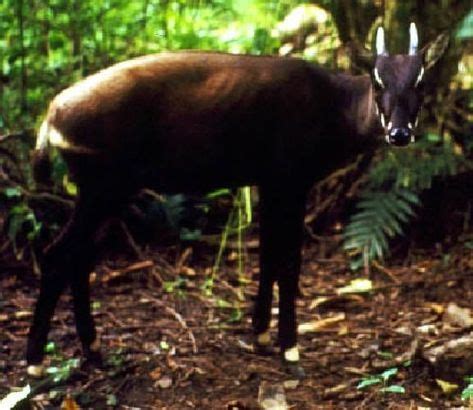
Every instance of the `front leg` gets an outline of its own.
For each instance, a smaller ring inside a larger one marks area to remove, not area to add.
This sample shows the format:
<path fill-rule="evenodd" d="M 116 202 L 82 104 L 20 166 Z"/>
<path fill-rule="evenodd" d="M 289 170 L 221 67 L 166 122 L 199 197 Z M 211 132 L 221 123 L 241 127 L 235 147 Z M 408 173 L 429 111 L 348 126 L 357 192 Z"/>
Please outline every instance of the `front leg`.
<path fill-rule="evenodd" d="M 269 343 L 268 332 L 269 326 L 273 284 L 277 280 L 279 287 L 279 318 L 278 339 L 284 361 L 290 368 L 291 372 L 301 376 L 302 370 L 298 365 L 299 359 L 297 347 L 297 323 L 295 305 L 295 301 L 298 291 L 298 283 L 301 264 L 301 252 L 306 193 L 305 189 L 293 187 L 289 190 L 280 189 L 286 185 L 282 184 L 277 187 L 261 187 L 260 192 L 260 280 L 258 298 L 256 304 L 254 319 L 254 327 L 257 345 Z"/>

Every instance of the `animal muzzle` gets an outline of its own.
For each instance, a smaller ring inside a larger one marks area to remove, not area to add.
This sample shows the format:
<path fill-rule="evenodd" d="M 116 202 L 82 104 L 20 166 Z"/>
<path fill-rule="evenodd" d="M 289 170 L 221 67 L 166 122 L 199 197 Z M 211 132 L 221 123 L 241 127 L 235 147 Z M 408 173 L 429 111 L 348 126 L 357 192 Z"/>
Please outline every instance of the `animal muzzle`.
<path fill-rule="evenodd" d="M 414 136 L 411 129 L 402 127 L 395 127 L 390 130 L 386 136 L 387 142 L 392 145 L 402 147 L 400 146 L 405 146 L 414 141 Z"/>

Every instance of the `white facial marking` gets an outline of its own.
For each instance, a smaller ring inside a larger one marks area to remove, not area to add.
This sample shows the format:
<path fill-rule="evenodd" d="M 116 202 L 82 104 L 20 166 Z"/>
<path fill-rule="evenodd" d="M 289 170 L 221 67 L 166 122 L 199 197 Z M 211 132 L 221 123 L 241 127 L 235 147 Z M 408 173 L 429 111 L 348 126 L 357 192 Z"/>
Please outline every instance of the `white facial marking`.
<path fill-rule="evenodd" d="M 383 113 L 381 113 L 380 116 L 380 121 L 383 128 L 385 128 L 385 118 Z"/>
<path fill-rule="evenodd" d="M 388 124 L 387 129 L 388 127 L 388 131 L 389 129 L 390 131 L 393 125 L 392 121 L 391 120 Z"/>
<path fill-rule="evenodd" d="M 408 128 L 412 130 L 414 127 L 412 123 L 410 122 L 408 122 Z"/>
<path fill-rule="evenodd" d="M 386 133 L 385 138 L 386 142 L 389 143 L 390 143 L 389 135 L 387 134 Z"/>
<path fill-rule="evenodd" d="M 374 77 L 377 83 L 383 88 L 385 87 L 385 86 L 380 76 L 377 68 L 375 67 L 373 71 L 374 75 Z"/>
<path fill-rule="evenodd" d="M 425 70 L 423 66 L 422 66 L 420 70 L 419 74 L 414 85 L 414 87 L 417 87 L 418 85 L 421 81 L 423 77 L 424 73 Z"/>
<path fill-rule="evenodd" d="M 417 127 L 419 119 L 419 116 L 417 116 L 414 124 L 414 127 Z"/>
<path fill-rule="evenodd" d="M 411 134 L 410 142 L 413 143 L 415 142 L 415 135 L 413 134 Z"/>

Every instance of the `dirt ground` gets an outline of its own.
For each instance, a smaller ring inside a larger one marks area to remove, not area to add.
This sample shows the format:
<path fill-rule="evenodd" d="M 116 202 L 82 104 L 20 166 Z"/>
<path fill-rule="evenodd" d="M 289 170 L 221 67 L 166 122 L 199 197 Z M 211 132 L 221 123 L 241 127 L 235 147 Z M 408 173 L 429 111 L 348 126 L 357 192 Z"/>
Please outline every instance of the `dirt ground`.
<path fill-rule="evenodd" d="M 461 387 L 450 393 L 444 393 L 434 379 L 441 378 L 430 365 L 412 350 L 414 340 L 422 346 L 431 346 L 471 330 L 445 326 L 442 318 L 448 304 L 453 302 L 462 307 L 473 307 L 473 252 L 463 243 L 447 251 L 414 252 L 408 261 L 373 267 L 370 274 L 375 289 L 368 293 L 338 296 L 335 290 L 364 275 L 351 272 L 342 254 L 337 253 L 329 258 L 321 258 L 318 245 L 310 242 L 304 249 L 304 266 L 301 281 L 301 298 L 298 303 L 299 323 L 311 330 L 300 335 L 302 358 L 307 377 L 301 381 L 294 381 L 284 372 L 278 355 L 260 356 L 252 352 L 250 319 L 256 284 L 258 272 L 256 250 L 249 249 L 245 265 L 247 277 L 238 279 L 234 258 L 230 254 L 214 283 L 212 295 L 205 294 L 202 290 L 215 250 L 199 246 L 190 251 L 174 247 L 144 252 L 147 261 L 141 265 L 127 257 L 101 264 L 93 278 L 93 308 L 106 364 L 101 370 L 83 364 L 61 382 L 42 385 L 30 404 L 36 408 L 75 408 L 74 403 L 85 409 L 255 409 L 265 404 L 264 397 L 275 398 L 275 394 L 292 409 L 365 409 L 450 408 L 468 405 L 460 399 Z M 24 353 L 27 331 L 39 280 L 27 269 L 13 265 L 0 268 L 0 399 L 14 388 L 26 385 Z M 51 365 L 60 367 L 68 358 L 81 357 L 70 306 L 70 298 L 67 294 L 59 304 L 50 337 L 57 348 L 48 358 Z M 377 383 L 362 389 L 356 387 L 370 375 L 377 375 L 396 367 L 397 373 L 384 383 Z M 149 266 L 153 264 L 166 284 L 159 289 Z M 173 276 L 161 270 L 164 259 L 178 274 Z M 381 390 L 392 385 L 404 387 L 403 394 Z M 432 331 L 416 333 L 422 326 Z M 71 399 L 63 402 L 67 394 Z"/>

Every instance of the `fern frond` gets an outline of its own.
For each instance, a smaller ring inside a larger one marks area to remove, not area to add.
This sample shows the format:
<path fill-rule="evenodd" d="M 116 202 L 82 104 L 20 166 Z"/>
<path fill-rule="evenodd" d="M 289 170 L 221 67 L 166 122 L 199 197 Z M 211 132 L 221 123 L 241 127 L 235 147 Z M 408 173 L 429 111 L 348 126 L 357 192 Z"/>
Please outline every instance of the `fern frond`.
<path fill-rule="evenodd" d="M 352 260 L 352 268 L 356 269 L 362 266 L 365 261 L 370 261 L 374 259 L 382 259 L 387 253 L 389 249 L 389 239 L 394 237 L 403 233 L 403 227 L 411 218 L 415 213 L 413 208 L 419 204 L 419 197 L 413 192 L 401 189 L 397 189 L 389 192 L 368 192 L 363 194 L 357 207 L 361 211 L 354 214 L 345 229 L 344 236 L 344 249 L 356 257 Z"/>

